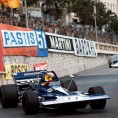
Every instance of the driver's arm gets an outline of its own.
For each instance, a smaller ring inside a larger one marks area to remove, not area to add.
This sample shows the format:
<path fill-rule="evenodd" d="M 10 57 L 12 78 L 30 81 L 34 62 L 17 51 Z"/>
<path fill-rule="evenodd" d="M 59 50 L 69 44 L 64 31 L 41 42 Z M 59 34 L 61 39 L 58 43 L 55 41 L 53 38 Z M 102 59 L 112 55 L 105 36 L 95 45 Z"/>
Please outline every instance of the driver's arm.
<path fill-rule="evenodd" d="M 44 82 L 40 84 L 43 86 L 48 86 L 49 84 L 48 80 L 47 82 Z"/>

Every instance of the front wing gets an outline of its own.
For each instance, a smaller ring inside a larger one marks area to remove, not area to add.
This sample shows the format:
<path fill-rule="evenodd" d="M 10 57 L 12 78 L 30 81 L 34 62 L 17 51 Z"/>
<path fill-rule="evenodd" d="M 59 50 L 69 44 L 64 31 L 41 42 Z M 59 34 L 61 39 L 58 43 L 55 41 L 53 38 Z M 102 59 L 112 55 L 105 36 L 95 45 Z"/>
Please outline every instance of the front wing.
<path fill-rule="evenodd" d="M 42 105 L 47 106 L 54 105 L 63 104 L 68 103 L 66 104 L 70 103 L 79 102 L 90 101 L 104 99 L 109 99 L 111 98 L 107 95 L 87 95 L 82 94 L 78 95 L 66 96 L 55 96 L 58 98 L 54 100 L 50 100 L 44 101 L 43 100 Z"/>

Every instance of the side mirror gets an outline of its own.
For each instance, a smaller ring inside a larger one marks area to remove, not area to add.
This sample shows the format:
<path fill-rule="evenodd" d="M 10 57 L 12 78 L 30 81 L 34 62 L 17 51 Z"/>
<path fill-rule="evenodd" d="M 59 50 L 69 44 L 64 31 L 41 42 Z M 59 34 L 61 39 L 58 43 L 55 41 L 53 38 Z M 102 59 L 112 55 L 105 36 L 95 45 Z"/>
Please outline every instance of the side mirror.
<path fill-rule="evenodd" d="M 74 75 L 70 75 L 70 78 L 74 78 Z"/>

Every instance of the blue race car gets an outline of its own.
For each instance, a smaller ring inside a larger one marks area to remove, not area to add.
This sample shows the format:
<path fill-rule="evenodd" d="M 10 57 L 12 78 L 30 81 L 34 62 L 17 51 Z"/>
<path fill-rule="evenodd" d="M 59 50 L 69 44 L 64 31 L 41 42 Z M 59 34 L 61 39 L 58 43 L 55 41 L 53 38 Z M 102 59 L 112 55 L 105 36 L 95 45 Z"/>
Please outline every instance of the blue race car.
<path fill-rule="evenodd" d="M 93 109 L 104 109 L 106 105 L 106 99 L 110 99 L 111 98 L 107 95 L 106 95 L 104 90 L 101 86 L 91 87 L 89 88 L 87 93 L 80 91 L 79 92 L 75 82 L 72 75 L 71 76 L 69 79 L 62 81 L 61 82 L 54 71 L 45 70 L 41 70 L 39 71 L 34 71 L 17 73 L 13 75 L 14 80 L 15 84 L 7 85 L 2 85 L 1 88 L 1 104 L 3 108 L 13 107 L 17 107 L 19 102 L 22 102 L 23 109 L 26 114 L 36 114 L 42 108 L 53 108 L 59 110 L 67 110 L 82 109 L 86 107 L 88 104 Z M 48 77 L 47 75 L 48 73 Z"/>

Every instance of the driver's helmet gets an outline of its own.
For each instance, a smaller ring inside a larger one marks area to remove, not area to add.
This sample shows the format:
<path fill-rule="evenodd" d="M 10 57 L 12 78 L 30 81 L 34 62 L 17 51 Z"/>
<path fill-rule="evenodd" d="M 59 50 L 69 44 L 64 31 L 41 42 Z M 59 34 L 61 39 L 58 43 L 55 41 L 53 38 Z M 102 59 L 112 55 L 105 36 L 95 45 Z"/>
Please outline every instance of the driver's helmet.
<path fill-rule="evenodd" d="M 45 81 L 48 82 L 54 81 L 55 77 L 55 76 L 52 72 L 48 72 L 45 76 Z"/>

